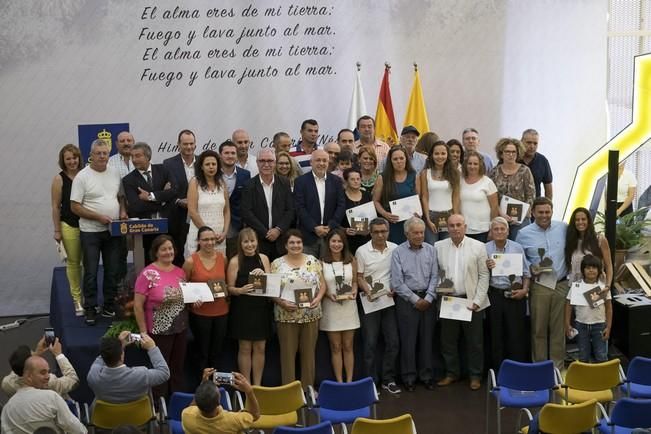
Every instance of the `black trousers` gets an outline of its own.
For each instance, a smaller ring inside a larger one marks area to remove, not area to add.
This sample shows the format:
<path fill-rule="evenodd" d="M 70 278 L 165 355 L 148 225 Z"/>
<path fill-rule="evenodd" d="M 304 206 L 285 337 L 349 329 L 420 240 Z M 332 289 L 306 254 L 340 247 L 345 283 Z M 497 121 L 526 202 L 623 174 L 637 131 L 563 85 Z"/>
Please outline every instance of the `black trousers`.
<path fill-rule="evenodd" d="M 493 368 L 498 369 L 505 358 L 511 359 L 516 361 L 525 362 L 529 360 L 527 353 L 526 310 L 526 299 L 517 300 L 503 297 L 503 289 L 489 287 L 488 297 L 491 305 L 487 310 L 490 332 L 491 350 L 492 358 L 491 363 Z"/>
<path fill-rule="evenodd" d="M 203 316 L 190 313 L 189 320 L 191 329 L 199 350 L 198 363 L 201 370 L 205 368 L 213 368 L 217 369 L 219 360 L 227 330 L 228 315 L 214 316 Z"/>

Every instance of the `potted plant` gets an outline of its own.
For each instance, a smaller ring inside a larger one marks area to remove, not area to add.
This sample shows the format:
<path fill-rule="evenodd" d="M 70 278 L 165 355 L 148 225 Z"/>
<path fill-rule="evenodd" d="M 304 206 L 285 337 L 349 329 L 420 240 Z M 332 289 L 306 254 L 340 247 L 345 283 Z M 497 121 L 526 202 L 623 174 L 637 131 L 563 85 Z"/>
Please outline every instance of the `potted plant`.
<path fill-rule="evenodd" d="M 646 255 L 648 256 L 648 252 L 638 252 L 642 239 L 645 228 L 651 228 L 651 220 L 645 220 L 649 208 L 645 207 L 623 216 L 619 217 L 616 224 L 616 238 L 615 247 L 616 251 L 615 262 L 615 270 L 618 270 L 620 266 L 624 263 L 627 256 L 631 259 L 631 256 Z M 603 232 L 605 229 L 605 215 L 601 212 L 597 212 L 597 217 L 594 224 Z"/>

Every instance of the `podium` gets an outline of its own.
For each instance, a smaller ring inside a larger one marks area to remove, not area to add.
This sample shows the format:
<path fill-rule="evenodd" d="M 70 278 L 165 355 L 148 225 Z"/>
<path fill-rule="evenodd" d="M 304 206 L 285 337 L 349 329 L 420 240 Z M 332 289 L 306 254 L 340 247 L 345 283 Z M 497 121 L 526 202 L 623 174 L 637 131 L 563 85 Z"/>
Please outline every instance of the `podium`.
<path fill-rule="evenodd" d="M 132 235 L 134 240 L 134 247 L 133 251 L 135 271 L 137 276 L 144 267 L 145 261 L 145 254 L 143 244 L 143 235 L 154 235 L 168 233 L 168 219 L 164 218 L 158 218 L 156 219 L 140 219 L 118 220 L 112 221 L 109 227 L 110 234 L 115 237 Z"/>

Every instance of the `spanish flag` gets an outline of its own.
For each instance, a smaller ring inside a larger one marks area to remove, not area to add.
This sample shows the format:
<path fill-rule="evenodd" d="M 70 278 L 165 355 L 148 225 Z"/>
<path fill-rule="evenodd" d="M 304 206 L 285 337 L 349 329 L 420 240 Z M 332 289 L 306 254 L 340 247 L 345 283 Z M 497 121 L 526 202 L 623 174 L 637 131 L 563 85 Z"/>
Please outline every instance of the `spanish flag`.
<path fill-rule="evenodd" d="M 375 120 L 375 134 L 377 139 L 387 142 L 391 146 L 392 146 L 398 143 L 398 138 L 396 124 L 392 104 L 389 82 L 390 65 L 385 64 L 385 70 L 380 89 Z"/>
<path fill-rule="evenodd" d="M 415 72 L 414 81 L 410 96 L 403 126 L 413 125 L 421 134 L 430 131 L 427 113 L 425 103 L 423 96 L 422 88 L 418 70 L 415 64 Z"/>

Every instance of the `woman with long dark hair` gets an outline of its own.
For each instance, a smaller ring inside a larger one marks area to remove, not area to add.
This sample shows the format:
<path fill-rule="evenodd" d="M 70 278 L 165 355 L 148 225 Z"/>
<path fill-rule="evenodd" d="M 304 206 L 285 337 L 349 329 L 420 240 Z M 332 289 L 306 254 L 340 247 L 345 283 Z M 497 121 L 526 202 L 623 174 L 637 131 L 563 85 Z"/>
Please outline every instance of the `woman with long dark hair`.
<path fill-rule="evenodd" d="M 371 193 L 362 189 L 361 180 L 361 170 L 354 168 L 350 168 L 343 171 L 343 178 L 345 181 L 345 187 L 344 191 L 347 210 L 364 204 L 372 201 Z M 358 247 L 364 244 L 370 240 L 369 232 L 361 233 L 350 227 L 348 217 L 344 216 L 341 226 L 345 229 L 351 254 L 355 254 Z"/>
<path fill-rule="evenodd" d="M 574 210 L 570 218 L 566 233 L 565 252 L 565 260 L 567 268 L 569 271 L 568 277 L 572 282 L 581 280 L 581 261 L 585 255 L 591 254 L 601 259 L 604 264 L 606 289 L 609 289 L 613 278 L 613 268 L 608 240 L 601 234 L 596 233 L 591 213 L 586 208 L 580 207 Z"/>

